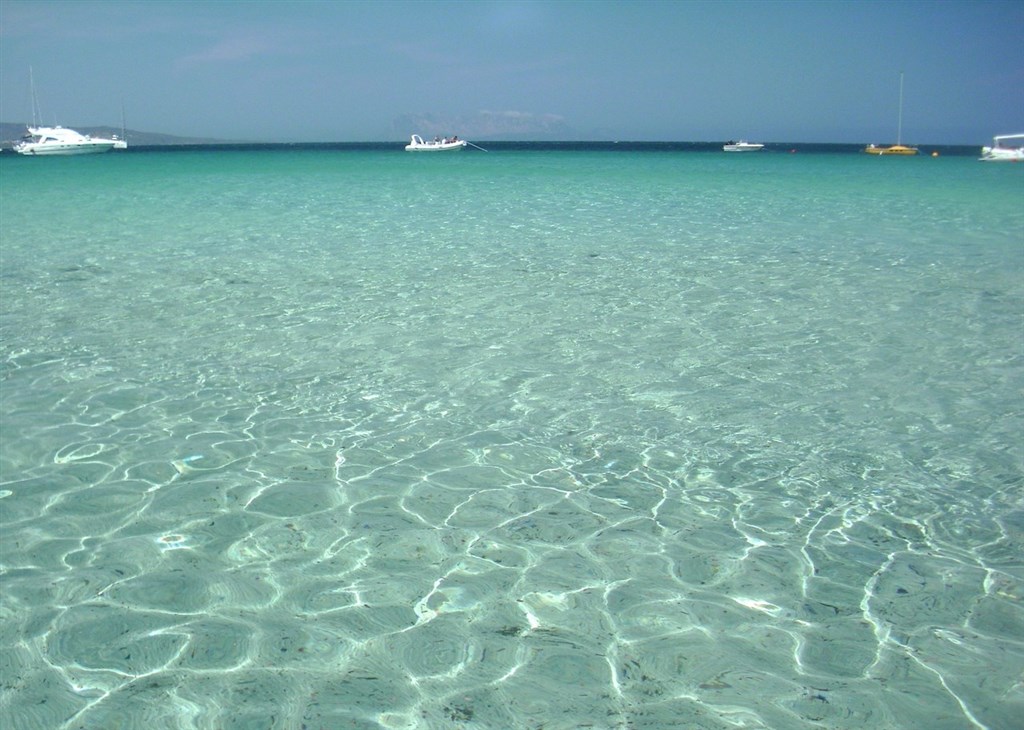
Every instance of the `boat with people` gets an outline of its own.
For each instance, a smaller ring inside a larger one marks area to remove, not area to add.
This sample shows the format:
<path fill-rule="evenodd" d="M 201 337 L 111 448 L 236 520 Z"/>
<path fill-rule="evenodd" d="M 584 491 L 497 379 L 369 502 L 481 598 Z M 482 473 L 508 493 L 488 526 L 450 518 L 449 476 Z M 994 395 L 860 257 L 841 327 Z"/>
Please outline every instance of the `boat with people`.
<path fill-rule="evenodd" d="M 907 156 L 916 155 L 919 151 L 917 147 L 902 145 L 902 138 L 903 98 L 903 84 L 904 76 L 902 72 L 900 75 L 898 124 L 897 143 L 888 147 L 869 144 L 863 151 L 868 154 L 877 155 L 886 155 Z"/>
<path fill-rule="evenodd" d="M 980 161 L 997 161 L 1024 162 L 1024 134 L 1013 134 L 1011 135 L 1000 135 L 994 137 L 992 146 L 982 146 Z"/>
<path fill-rule="evenodd" d="M 59 126 L 53 127 L 29 126 L 26 135 L 12 146 L 18 154 L 38 156 L 45 155 L 76 155 L 102 153 L 115 149 L 127 149 L 127 141 L 116 136 L 108 138 L 85 135 L 73 130 Z"/>
<path fill-rule="evenodd" d="M 753 152 L 762 150 L 765 146 L 760 143 L 751 143 L 744 141 L 728 141 L 723 147 L 723 151 L 728 152 Z"/>
<path fill-rule="evenodd" d="M 410 143 L 405 148 L 406 151 L 455 151 L 464 149 L 468 144 L 466 140 L 460 140 L 457 136 L 441 138 L 436 136 L 432 141 L 424 141 L 421 136 L 417 134 L 412 134 Z"/>

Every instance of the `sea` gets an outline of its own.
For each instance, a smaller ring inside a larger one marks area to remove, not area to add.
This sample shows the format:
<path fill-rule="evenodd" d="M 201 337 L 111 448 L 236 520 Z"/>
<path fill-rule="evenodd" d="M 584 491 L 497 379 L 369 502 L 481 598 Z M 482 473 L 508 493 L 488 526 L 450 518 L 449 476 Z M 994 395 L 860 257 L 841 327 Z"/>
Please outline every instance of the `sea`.
<path fill-rule="evenodd" d="M 625 730 L 682 728 L 688 730 L 1013 730 L 1024 716 L 1024 165 L 978 163 L 977 150 L 925 149 L 915 158 L 870 157 L 849 146 L 770 145 L 761 153 L 725 155 L 717 144 L 478 144 L 457 154 L 409 154 L 398 144 L 155 148 L 63 159 L 0 155 L 0 725 L 7 730 Z"/>

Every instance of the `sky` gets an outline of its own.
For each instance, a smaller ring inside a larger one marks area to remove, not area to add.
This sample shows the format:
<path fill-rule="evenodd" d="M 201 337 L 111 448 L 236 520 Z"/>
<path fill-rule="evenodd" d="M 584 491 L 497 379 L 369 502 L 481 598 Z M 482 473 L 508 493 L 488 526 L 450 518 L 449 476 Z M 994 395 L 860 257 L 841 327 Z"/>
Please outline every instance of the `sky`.
<path fill-rule="evenodd" d="M 469 139 L 564 139 L 607 140 L 895 143 L 899 127 L 900 75 L 904 77 L 902 142 L 914 144 L 986 144 L 996 134 L 1024 132 L 1024 3 L 1020 0 L 833 0 L 690 1 L 617 0 L 335 1 L 0 0 L 0 122 L 31 122 L 33 87 L 43 123 L 74 126 L 121 125 L 122 115 L 129 129 L 183 136 L 259 142 L 343 142 L 405 140 L 411 134 L 456 134 Z"/>

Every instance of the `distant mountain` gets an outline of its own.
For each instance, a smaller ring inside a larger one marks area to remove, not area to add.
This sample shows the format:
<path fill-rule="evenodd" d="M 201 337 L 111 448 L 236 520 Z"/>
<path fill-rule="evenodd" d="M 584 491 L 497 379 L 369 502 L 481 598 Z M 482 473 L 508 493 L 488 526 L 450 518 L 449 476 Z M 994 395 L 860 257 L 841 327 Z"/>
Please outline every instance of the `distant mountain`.
<path fill-rule="evenodd" d="M 132 130 L 125 130 L 124 135 L 130 146 L 160 146 L 183 145 L 223 144 L 229 141 L 209 138 L 195 138 Z M 0 148 L 9 149 L 13 144 L 26 134 L 27 125 L 23 123 L 12 123 L 0 122 Z M 70 125 L 64 125 L 81 133 L 101 137 L 122 136 L 122 129 L 106 126 L 93 127 Z"/>

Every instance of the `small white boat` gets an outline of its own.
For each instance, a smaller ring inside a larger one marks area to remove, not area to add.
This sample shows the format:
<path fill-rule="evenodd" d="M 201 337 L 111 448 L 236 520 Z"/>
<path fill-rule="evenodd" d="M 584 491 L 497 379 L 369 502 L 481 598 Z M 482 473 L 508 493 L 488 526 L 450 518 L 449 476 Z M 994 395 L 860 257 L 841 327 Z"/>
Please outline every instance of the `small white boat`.
<path fill-rule="evenodd" d="M 980 161 L 999 161 L 1024 162 L 1024 134 L 994 136 L 992 147 L 982 147 Z"/>
<path fill-rule="evenodd" d="M 29 126 L 27 135 L 12 147 L 18 154 L 38 156 L 45 155 L 60 155 L 64 156 L 101 153 L 116 149 L 127 149 L 127 142 L 116 137 L 110 138 L 93 137 L 81 134 L 74 130 L 61 127 L 43 127 Z"/>
<path fill-rule="evenodd" d="M 461 140 L 456 136 L 449 138 L 436 138 L 432 141 L 425 141 L 417 134 L 411 135 L 411 142 L 405 148 L 406 151 L 454 151 L 463 149 L 468 145 L 467 141 Z"/>
<path fill-rule="evenodd" d="M 723 146 L 723 151 L 728 152 L 753 152 L 763 150 L 764 145 L 760 143 L 751 143 L 744 141 L 730 141 Z"/>

